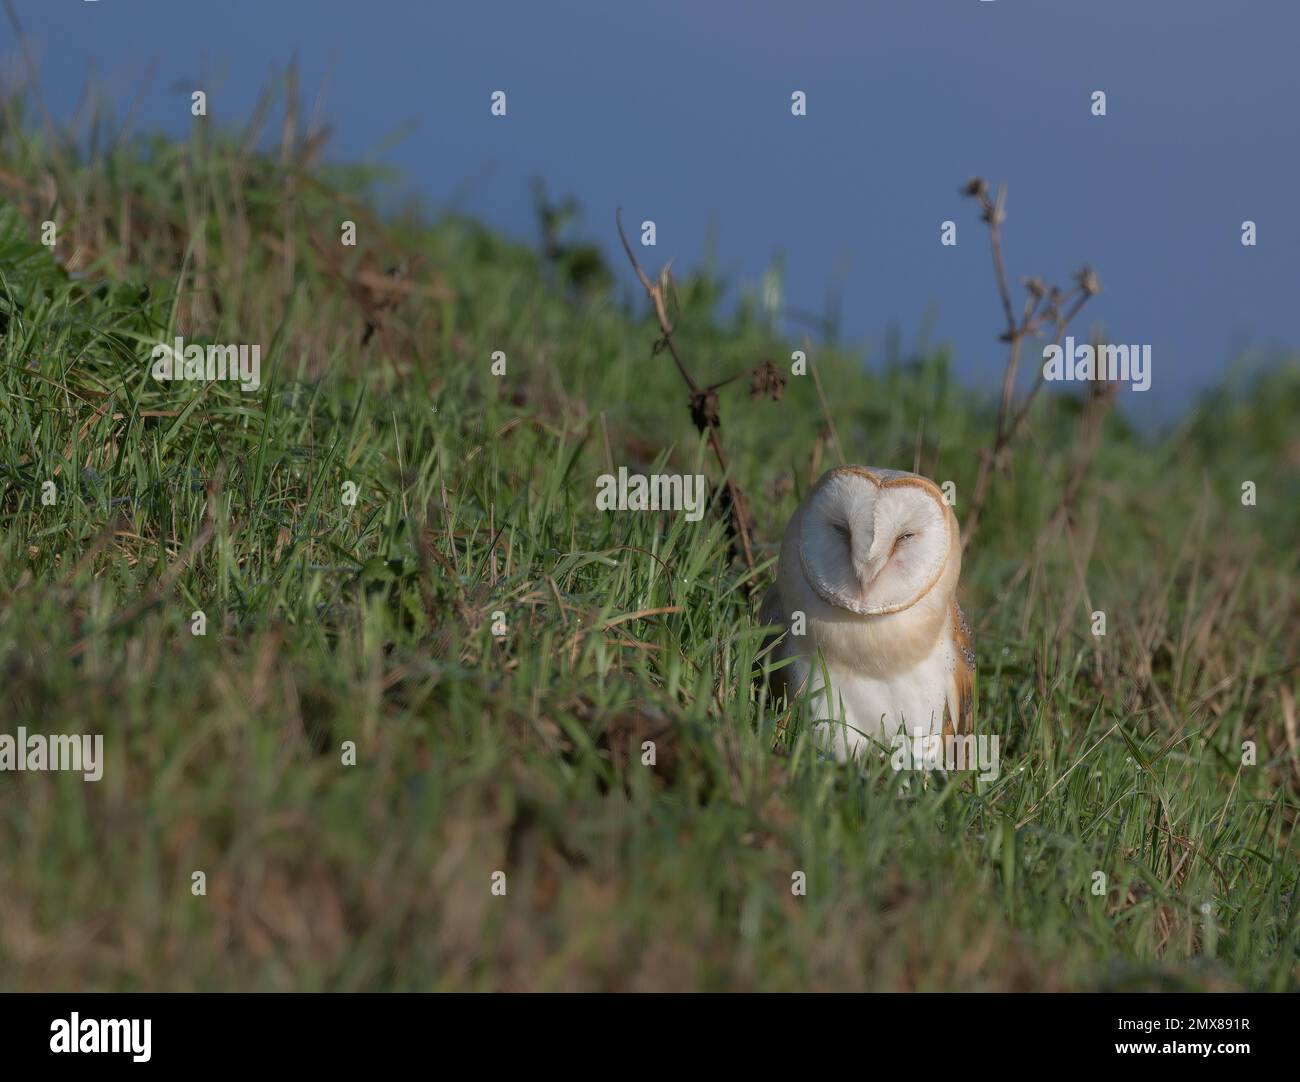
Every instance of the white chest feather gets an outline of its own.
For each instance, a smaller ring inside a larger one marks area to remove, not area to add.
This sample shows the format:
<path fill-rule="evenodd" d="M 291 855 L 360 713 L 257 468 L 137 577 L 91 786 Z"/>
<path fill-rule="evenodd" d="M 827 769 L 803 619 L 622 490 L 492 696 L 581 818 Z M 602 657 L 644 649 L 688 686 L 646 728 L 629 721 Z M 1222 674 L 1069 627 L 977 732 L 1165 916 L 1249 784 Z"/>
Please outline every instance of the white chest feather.
<path fill-rule="evenodd" d="M 843 762 L 866 752 L 874 743 L 887 747 L 899 731 L 912 736 L 919 728 L 925 736 L 942 732 L 957 653 L 950 635 L 944 634 L 935 643 L 931 651 L 911 668 L 874 676 L 856 668 L 850 669 L 794 651 L 797 658 L 792 667 L 796 684 L 804 687 L 809 700 L 810 717 L 824 723 L 816 728 L 827 749 Z M 829 689 L 823 677 L 829 675 Z"/>

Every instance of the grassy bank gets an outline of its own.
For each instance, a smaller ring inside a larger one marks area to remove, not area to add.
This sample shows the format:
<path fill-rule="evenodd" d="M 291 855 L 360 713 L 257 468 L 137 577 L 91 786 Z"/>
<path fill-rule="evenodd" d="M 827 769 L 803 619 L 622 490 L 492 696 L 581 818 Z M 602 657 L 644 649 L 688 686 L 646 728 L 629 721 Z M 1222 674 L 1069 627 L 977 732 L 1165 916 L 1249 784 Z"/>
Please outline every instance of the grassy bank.
<path fill-rule="evenodd" d="M 749 586 L 767 584 L 784 522 L 816 475 L 843 458 L 954 481 L 959 519 L 994 426 L 994 405 L 950 380 L 943 351 L 866 367 L 860 354 L 781 340 L 753 300 L 723 315 L 724 284 L 704 273 L 677 282 L 676 342 L 707 382 L 771 358 L 789 377 L 779 401 L 733 384 L 720 392 L 726 452 L 753 511 L 758 571 L 729 558 L 723 518 L 596 511 L 596 477 L 617 468 L 719 473 L 690 420 L 685 393 L 625 266 L 602 267 L 566 233 L 527 247 L 463 219 L 376 218 L 366 174 L 319 164 L 317 143 L 287 124 L 281 144 L 200 128 L 188 143 L 132 140 L 77 154 L 7 102 L 0 139 L 0 637 L 4 731 L 103 733 L 105 776 L 0 773 L 0 985 L 8 989 L 834 989 L 1293 988 L 1300 986 L 1296 827 L 1300 375 L 1292 360 L 1251 385 L 1220 389 L 1176 429 L 1153 438 L 1069 395 L 1042 395 L 991 494 L 965 560 L 961 598 L 976 630 L 978 730 L 1001 737 L 1001 776 L 908 786 L 885 763 L 859 771 L 818 760 L 798 724 L 758 700 L 748 675 L 761 640 Z M 181 335 L 190 343 L 260 343 L 260 388 L 151 380 L 150 348 Z M 807 348 L 818 379 L 788 375 L 795 348 Z M 54 250 L 39 243 L 44 220 L 59 228 Z M 357 246 L 341 245 L 343 221 L 356 223 Z"/>

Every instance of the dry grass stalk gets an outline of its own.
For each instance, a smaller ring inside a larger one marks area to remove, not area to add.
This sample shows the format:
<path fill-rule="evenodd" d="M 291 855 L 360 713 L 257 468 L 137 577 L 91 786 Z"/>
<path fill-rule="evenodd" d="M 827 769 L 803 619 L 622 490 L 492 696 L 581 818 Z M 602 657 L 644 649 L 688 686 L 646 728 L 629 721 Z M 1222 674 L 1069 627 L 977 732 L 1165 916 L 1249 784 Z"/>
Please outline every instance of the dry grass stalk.
<path fill-rule="evenodd" d="M 1004 466 L 1009 447 L 1021 428 L 1045 378 L 1042 371 L 1018 405 L 1014 403 L 1016 378 L 1024 340 L 1048 328 L 1054 330 L 1054 341 L 1059 347 L 1070 324 L 1090 298 L 1100 292 L 1100 282 L 1095 272 L 1086 265 L 1075 274 L 1075 286 L 1068 290 L 1048 285 L 1039 277 L 1024 280 L 1027 295 L 1018 320 L 1008 286 L 1002 247 L 1002 225 L 1005 219 L 1006 185 L 1000 185 L 995 197 L 991 199 L 986 181 L 975 177 L 964 187 L 963 193 L 979 201 L 983 219 L 988 225 L 997 286 L 1007 328 L 1000 338 L 1009 345 L 993 442 L 982 454 L 974 493 L 964 519 L 962 541 L 964 546 L 974 534 L 986 503 L 994 472 Z"/>
<path fill-rule="evenodd" d="M 752 572 L 755 567 L 751 538 L 752 522 L 745 495 L 731 475 L 719 433 L 720 421 L 718 390 L 746 374 L 751 375 L 751 396 L 758 397 L 768 395 L 779 400 L 784 389 L 784 378 L 772 362 L 767 361 L 712 385 L 704 386 L 695 379 L 683 363 L 672 336 L 674 329 L 668 315 L 667 294 L 671 279 L 667 266 L 661 271 L 657 282 L 652 282 L 637 260 L 623 229 L 620 209 L 616 214 L 616 224 L 623 248 L 636 274 L 652 303 L 662 334 L 654 346 L 654 352 L 668 351 L 690 393 L 689 406 L 692 419 L 698 431 L 706 434 L 724 479 L 723 502 L 732 539 L 732 552 L 743 559 L 747 569 Z"/>

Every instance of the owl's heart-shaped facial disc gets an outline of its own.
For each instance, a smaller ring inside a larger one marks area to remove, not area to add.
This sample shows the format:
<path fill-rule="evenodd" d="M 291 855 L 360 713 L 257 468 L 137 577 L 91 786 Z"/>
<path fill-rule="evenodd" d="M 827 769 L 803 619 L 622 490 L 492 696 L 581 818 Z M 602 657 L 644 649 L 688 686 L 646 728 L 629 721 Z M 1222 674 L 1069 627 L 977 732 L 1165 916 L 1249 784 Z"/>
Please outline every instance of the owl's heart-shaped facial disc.
<path fill-rule="evenodd" d="M 932 587 L 944 570 L 952 540 L 950 521 L 939 489 L 930 481 L 912 474 L 861 467 L 844 467 L 829 473 L 810 497 L 801 521 L 799 549 L 803 570 L 810 584 L 827 603 L 862 615 L 881 615 L 910 607 Z"/>

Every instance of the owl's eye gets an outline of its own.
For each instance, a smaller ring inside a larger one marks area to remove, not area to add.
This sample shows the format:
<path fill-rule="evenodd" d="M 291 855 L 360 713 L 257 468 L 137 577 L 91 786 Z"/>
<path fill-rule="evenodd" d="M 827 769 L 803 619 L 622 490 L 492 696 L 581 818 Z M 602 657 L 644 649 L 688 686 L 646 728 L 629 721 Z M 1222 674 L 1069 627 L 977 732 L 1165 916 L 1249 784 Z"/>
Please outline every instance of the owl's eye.
<path fill-rule="evenodd" d="M 914 538 L 915 534 L 912 532 L 907 532 L 897 536 L 891 547 L 890 553 L 891 557 L 896 553 L 902 544 Z"/>

